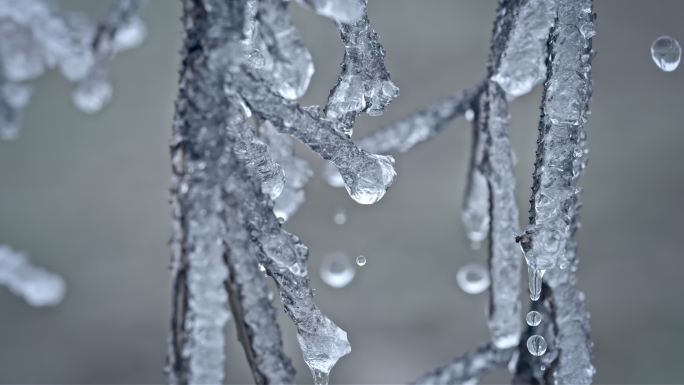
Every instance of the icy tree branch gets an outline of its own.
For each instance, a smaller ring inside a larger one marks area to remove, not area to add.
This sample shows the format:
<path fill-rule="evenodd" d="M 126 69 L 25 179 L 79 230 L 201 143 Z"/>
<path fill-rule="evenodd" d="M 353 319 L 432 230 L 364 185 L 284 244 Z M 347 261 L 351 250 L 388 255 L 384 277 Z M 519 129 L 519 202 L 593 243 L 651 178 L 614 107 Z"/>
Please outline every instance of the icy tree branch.
<path fill-rule="evenodd" d="M 486 344 L 458 358 L 451 363 L 442 367 L 438 368 L 415 381 L 414 384 L 419 385 L 439 385 L 462 384 L 476 384 L 480 377 L 495 369 L 509 365 L 516 352 L 515 348 L 500 349 L 491 344 Z"/>
<path fill-rule="evenodd" d="M 371 116 L 381 116 L 389 103 L 399 95 L 399 89 L 392 83 L 384 61 L 385 51 L 379 41 L 378 34 L 371 28 L 367 13 L 366 0 L 363 0 L 362 15 L 351 23 L 338 22 L 338 26 L 345 49 L 345 53 L 338 82 L 331 92 L 324 112 L 327 119 L 333 121 L 336 129 L 348 136 L 352 135 L 354 122 L 359 113 L 364 111 Z"/>
<path fill-rule="evenodd" d="M 586 165 L 587 149 L 585 128 L 591 91 L 591 77 L 592 39 L 594 32 L 593 0 L 572 1 L 562 0 L 558 4 L 557 18 L 548 42 L 549 53 L 547 79 L 544 92 L 530 213 L 530 227 L 520 239 L 532 274 L 540 277 L 546 269 L 551 269 L 545 278 L 549 285 L 555 330 L 554 353 L 559 358 L 553 364 L 553 383 L 574 384 L 589 384 L 595 372 L 591 363 L 591 342 L 589 336 L 588 314 L 584 306 L 583 296 L 576 288 L 575 274 L 577 261 L 576 253 L 577 247 L 575 236 L 578 226 L 578 215 L 581 189 L 577 187 L 579 179 Z M 531 285 L 531 295 L 534 299 L 538 294 L 538 285 Z"/>
<path fill-rule="evenodd" d="M 24 253 L 18 252 L 13 250 L 8 246 L 0 245 L 0 285 L 4 285 L 15 294 L 23 298 L 26 302 L 32 306 L 53 306 L 58 304 L 64 296 L 65 290 L 65 284 L 63 279 L 59 276 L 43 269 L 32 265 Z"/>
<path fill-rule="evenodd" d="M 0 0 L 0 33 L 4 37 L 0 41 L 0 139 L 14 139 L 18 134 L 22 120 L 22 111 L 28 105 L 32 91 L 31 80 L 35 79 L 51 68 L 59 68 L 65 79 L 76 84 L 72 97 L 77 107 L 85 112 L 92 113 L 102 108 L 111 98 L 112 88 L 108 81 L 105 64 L 118 52 L 133 48 L 141 43 L 145 35 L 144 25 L 138 16 L 143 0 L 117 0 L 98 25 L 81 14 L 60 11 L 52 1 L 38 0 Z"/>
<path fill-rule="evenodd" d="M 234 85 L 237 92 L 245 101 L 258 118 L 271 122 L 280 132 L 294 136 L 323 158 L 332 162 L 341 174 L 348 192 L 355 201 L 362 204 L 372 204 L 382 198 L 396 176 L 393 165 L 394 161 L 391 156 L 373 154 L 357 146 L 341 133 L 335 130 L 331 121 L 323 118 L 316 109 L 303 109 L 297 102 L 288 100 L 272 91 L 264 80 L 254 73 L 247 70 L 245 74 L 233 75 L 230 81 Z"/>
<path fill-rule="evenodd" d="M 519 341 L 521 322 L 521 304 L 519 299 L 522 258 L 514 237 L 519 233 L 518 212 L 515 196 L 515 177 L 513 173 L 513 165 L 512 150 L 509 137 L 509 113 L 504 91 L 495 82 L 490 82 L 482 100 L 480 111 L 483 133 L 486 137 L 483 158 L 482 171 L 488 183 L 490 217 L 491 223 L 489 227 L 489 269 L 491 282 L 488 324 L 493 343 L 500 348 L 514 347 Z"/>

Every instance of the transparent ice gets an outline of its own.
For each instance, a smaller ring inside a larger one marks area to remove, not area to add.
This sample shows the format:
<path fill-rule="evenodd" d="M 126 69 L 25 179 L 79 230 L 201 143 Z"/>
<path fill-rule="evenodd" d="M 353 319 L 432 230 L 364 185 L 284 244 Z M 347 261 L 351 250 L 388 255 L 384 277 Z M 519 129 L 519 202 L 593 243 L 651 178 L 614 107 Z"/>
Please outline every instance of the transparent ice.
<path fill-rule="evenodd" d="M 671 72 L 678 68 L 681 58 L 681 46 L 677 40 L 669 36 L 661 36 L 654 41 L 651 46 L 651 56 L 655 64 L 662 70 L 666 72 Z"/>

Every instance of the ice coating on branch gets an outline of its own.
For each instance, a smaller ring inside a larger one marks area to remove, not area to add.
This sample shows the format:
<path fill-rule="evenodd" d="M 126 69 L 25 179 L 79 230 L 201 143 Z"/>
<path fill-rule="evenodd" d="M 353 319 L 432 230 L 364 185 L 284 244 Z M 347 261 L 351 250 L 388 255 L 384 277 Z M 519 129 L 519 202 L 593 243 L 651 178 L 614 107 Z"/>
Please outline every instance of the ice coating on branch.
<path fill-rule="evenodd" d="M 469 109 L 473 114 L 471 148 L 471 153 L 462 208 L 462 213 L 461 217 L 466 233 L 474 248 L 479 246 L 486 238 L 489 232 L 490 222 L 490 205 L 489 188 L 487 180 L 481 169 L 484 155 L 487 136 L 483 130 L 484 124 L 483 117 L 486 116 L 486 111 L 480 112 L 480 108 L 479 103 L 483 102 L 484 96 L 480 96 L 474 109 Z"/>
<path fill-rule="evenodd" d="M 505 46 L 492 57 L 492 64 L 495 69 L 491 77 L 508 94 L 514 97 L 528 93 L 533 87 L 544 79 L 546 72 L 546 67 L 545 63 L 547 38 L 555 17 L 556 0 L 508 0 L 502 2 L 496 28 L 501 29 L 503 33 L 494 39 L 502 39 L 492 43 Z"/>
<path fill-rule="evenodd" d="M 223 369 L 225 354 L 224 326 L 230 317 L 227 307 L 227 297 L 224 285 L 229 273 L 223 260 L 224 248 L 221 240 L 226 231 L 217 213 L 203 215 L 199 211 L 196 218 L 189 218 L 186 243 L 191 247 L 188 253 L 187 289 L 190 294 L 188 301 L 189 311 L 185 320 L 185 330 L 193 336 L 191 342 L 184 347 L 183 355 L 189 358 L 190 383 L 221 383 L 223 379 Z M 199 201 L 209 200 L 214 202 L 206 202 L 214 205 L 218 204 L 219 196 L 208 196 L 192 186 L 187 193 Z"/>
<path fill-rule="evenodd" d="M 386 154 L 402 153 L 406 152 L 418 144 L 430 139 L 440 132 L 454 119 L 464 114 L 469 107 L 473 99 L 477 97 L 481 91 L 483 85 L 479 84 L 476 86 L 450 95 L 396 122 L 381 128 L 361 139 L 357 142 L 359 146 L 373 153 Z"/>
<path fill-rule="evenodd" d="M 339 23 L 352 23 L 361 17 L 365 12 L 366 0 L 297 0 L 297 2 L 303 5 L 311 7 L 314 11 L 320 15 L 331 19 Z"/>
<path fill-rule="evenodd" d="M 358 140 L 356 144 L 370 152 L 380 154 L 395 154 L 407 152 L 416 145 L 428 140 L 438 134 L 454 119 L 464 114 L 474 98 L 478 96 L 482 88 L 481 84 L 473 88 L 457 92 L 422 109 L 396 122 L 381 128 L 367 136 Z M 333 187 L 344 187 L 344 181 L 334 165 L 328 162 L 324 164 L 323 175 L 328 184 Z"/>
<path fill-rule="evenodd" d="M 514 356 L 515 349 L 500 349 L 491 344 L 485 344 L 458 358 L 451 363 L 442 367 L 436 369 L 415 381 L 414 384 L 423 385 L 473 384 L 477 383 L 481 376 L 499 367 L 506 367 Z"/>
<path fill-rule="evenodd" d="M 591 348 L 589 316 L 585 308 L 583 295 L 576 288 L 577 251 L 576 234 L 579 224 L 577 216 L 581 202 L 580 197 L 581 189 L 577 187 L 578 180 L 586 167 L 587 147 L 586 125 L 591 89 L 592 33 L 585 32 L 594 30 L 593 2 L 589 0 L 574 1 L 562 0 L 558 6 L 558 17 L 549 40 L 549 66 L 543 102 L 530 216 L 530 227 L 521 238 L 521 244 L 526 252 L 526 258 L 533 272 L 546 266 L 567 265 L 565 269 L 550 268 L 543 279 L 548 283 L 555 334 L 554 338 L 545 337 L 549 347 L 547 354 L 558 355 L 553 367 L 553 381 L 558 384 L 590 384 L 595 371 L 591 363 Z"/>
<path fill-rule="evenodd" d="M 285 185 L 285 178 L 284 171 L 279 163 L 276 163 L 271 157 L 267 145 L 256 137 L 250 128 L 236 132 L 239 136 L 233 147 L 233 151 L 236 156 L 245 166 L 249 171 L 252 177 L 260 182 L 262 192 L 266 194 L 273 200 L 277 199 L 281 194 Z"/>
<path fill-rule="evenodd" d="M 519 300 L 520 280 L 520 272 L 522 264 L 522 257 L 515 241 L 515 234 L 519 234 L 518 211 L 515 196 L 515 177 L 513 171 L 512 151 L 509 136 L 509 120 L 508 107 L 504 91 L 495 82 L 490 82 L 480 105 L 482 127 L 486 142 L 483 157 L 482 170 L 487 180 L 490 199 L 491 224 L 489 229 L 490 247 L 489 267 L 492 280 L 488 324 L 493 343 L 500 348 L 506 348 L 518 345 L 521 326 L 521 304 Z"/>
<path fill-rule="evenodd" d="M 289 358 L 284 354 L 281 334 L 276 318 L 276 312 L 271 302 L 271 294 L 262 271 L 264 267 L 258 263 L 254 255 L 258 252 L 244 224 L 244 215 L 241 211 L 239 201 L 232 196 L 224 195 L 224 201 L 226 205 L 226 214 L 224 218 L 226 225 L 225 242 L 227 249 L 225 256 L 230 272 L 230 278 L 226 285 L 230 295 L 231 310 L 235 316 L 235 323 L 238 333 L 238 338 L 243 346 L 247 357 L 253 357 L 249 360 L 256 383 L 281 384 L 294 383 L 294 369 Z"/>
<path fill-rule="evenodd" d="M 272 159 L 281 166 L 285 177 L 284 187 L 280 195 L 275 201 L 273 210 L 277 218 L 281 218 L 285 221 L 289 219 L 299 208 L 304 203 L 305 197 L 304 187 L 313 174 L 308 162 L 298 157 L 295 152 L 292 139 L 287 135 L 279 133 L 270 122 L 264 120 L 259 129 L 262 138 L 268 146 L 268 152 Z"/>
<path fill-rule="evenodd" d="M 258 260 L 265 268 L 267 272 L 277 283 L 285 310 L 297 328 L 299 343 L 304 360 L 317 378 L 327 377 L 330 370 L 339 359 L 351 351 L 346 333 L 324 315 L 313 301 L 313 293 L 310 286 L 307 267 L 308 249 L 297 237 L 284 231 L 268 204 L 266 198 L 253 189 L 248 188 L 250 181 L 245 175 L 236 171 L 224 184 L 225 192 L 241 203 L 241 209 L 244 214 L 246 227 L 261 251 L 256 253 Z"/>
<path fill-rule="evenodd" d="M 329 120 L 322 118 L 316 109 L 302 109 L 295 101 L 291 101 L 273 92 L 262 79 L 248 70 L 246 74 L 234 74 L 229 77 L 236 90 L 259 119 L 270 121 L 280 132 L 294 136 L 309 147 L 323 158 L 334 163 L 342 177 L 349 195 L 357 202 L 363 204 L 372 204 L 382 198 L 394 180 L 396 173 L 393 166 L 394 160 L 391 156 L 386 156 L 369 153 L 357 146 L 342 134 L 336 131 Z"/>
<path fill-rule="evenodd" d="M 62 301 L 65 291 L 65 284 L 63 279 L 55 273 L 49 272 L 42 268 L 38 267 L 32 265 L 24 253 L 16 251 L 8 246 L 0 245 L 0 285 L 6 286 L 11 291 L 24 299 L 29 305 L 37 307 L 44 306 L 53 306 L 58 304 Z"/>
<path fill-rule="evenodd" d="M 53 1 L 39 0 L 0 0 L 0 86 L 3 90 L 0 100 L 0 139 L 12 139 L 16 137 L 20 128 L 22 111 L 28 102 L 30 94 L 26 92 L 27 82 L 40 76 L 49 69 L 58 68 L 68 81 L 76 83 L 73 99 L 78 108 L 87 113 L 92 113 L 102 108 L 111 98 L 111 88 L 106 75 L 106 64 L 116 53 L 139 45 L 145 35 L 145 27 L 138 15 L 142 0 L 117 0 L 98 25 L 81 14 L 61 11 Z"/>
<path fill-rule="evenodd" d="M 578 180 L 585 166 L 586 146 L 586 124 L 589 99 L 591 95 L 590 61 L 592 56 L 591 40 L 581 33 L 589 25 L 593 28 L 593 15 L 590 0 L 578 2 L 561 1 L 558 6 L 558 20 L 552 31 L 549 42 L 549 66 L 542 107 L 542 114 L 539 130 L 537 157 L 535 168 L 530 214 L 530 225 L 520 240 L 528 265 L 535 270 L 548 270 L 563 261 L 570 229 L 569 209 L 579 191 Z"/>
<path fill-rule="evenodd" d="M 339 23 L 338 27 L 345 47 L 345 53 L 338 82 L 331 92 L 324 112 L 326 117 L 334 122 L 334 128 L 348 136 L 352 135 L 354 122 L 357 115 L 364 111 L 371 116 L 378 116 L 383 114 L 388 104 L 399 95 L 399 90 L 392 82 L 384 61 L 385 51 L 379 41 L 379 36 L 371 27 L 366 11 L 366 5 L 364 0 L 362 16 L 352 23 Z"/>
<path fill-rule="evenodd" d="M 314 67 L 311 55 L 302 40 L 299 32 L 295 27 L 287 9 L 289 2 L 281 0 L 261 0 L 259 4 L 257 19 L 259 32 L 257 41 L 255 45 L 258 49 L 257 55 L 261 56 L 262 63 L 260 63 L 259 73 L 271 83 L 273 87 L 282 97 L 293 100 L 302 96 L 307 89 L 311 78 L 314 72 Z"/>

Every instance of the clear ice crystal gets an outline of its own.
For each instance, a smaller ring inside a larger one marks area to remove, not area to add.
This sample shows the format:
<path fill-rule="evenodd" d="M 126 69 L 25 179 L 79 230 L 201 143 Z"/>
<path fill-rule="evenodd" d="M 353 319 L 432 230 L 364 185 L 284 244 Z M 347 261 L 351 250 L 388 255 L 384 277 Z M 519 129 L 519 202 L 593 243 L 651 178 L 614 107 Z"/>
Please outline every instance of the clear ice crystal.
<path fill-rule="evenodd" d="M 290 14 L 287 9 L 289 2 L 281 0 L 264 0 L 259 2 L 259 11 L 257 16 L 259 23 L 259 33 L 255 45 L 262 61 L 259 66 L 260 73 L 264 78 L 268 79 L 282 97 L 293 100 L 302 96 L 307 89 L 314 71 L 313 61 L 310 53 L 303 43 L 299 32 L 294 25 Z"/>
<path fill-rule="evenodd" d="M 29 305 L 37 307 L 46 306 L 53 306 L 59 304 L 63 299 L 65 292 L 65 285 L 64 281 L 61 277 L 42 268 L 38 267 L 32 265 L 24 253 L 16 251 L 8 246 L 0 245 L 0 285 L 6 286 L 11 291 L 24 299 Z"/>
<path fill-rule="evenodd" d="M 547 347 L 547 343 L 543 336 L 539 335 L 534 335 L 529 337 L 526 343 L 527 348 L 530 354 L 534 356 L 542 356 L 546 353 Z"/>
<path fill-rule="evenodd" d="M 669 36 L 661 36 L 653 42 L 650 49 L 652 58 L 655 64 L 662 70 L 666 72 L 671 72 L 678 68 L 681 58 L 681 46 L 677 40 Z"/>
<path fill-rule="evenodd" d="M 535 310 L 531 310 L 526 316 L 526 323 L 530 326 L 537 326 L 541 323 L 542 319 L 542 317 L 541 313 Z"/>
<path fill-rule="evenodd" d="M 320 15 L 331 19 L 338 23 L 352 23 L 360 18 L 364 14 L 366 5 L 366 0 L 296 0 L 301 4 L 311 7 L 314 11 Z"/>
<path fill-rule="evenodd" d="M 462 266 L 458 271 L 456 275 L 456 281 L 460 289 L 469 294 L 480 294 L 489 288 L 490 284 L 490 280 L 489 273 L 485 267 L 480 264 L 473 263 Z"/>
<path fill-rule="evenodd" d="M 284 177 L 284 185 L 282 191 L 275 201 L 273 209 L 276 216 L 286 221 L 293 215 L 305 201 L 305 193 L 304 188 L 311 177 L 313 173 L 307 161 L 298 157 L 294 150 L 294 144 L 291 138 L 287 135 L 279 133 L 269 121 L 263 121 L 260 127 L 261 138 L 268 144 L 268 152 L 274 162 L 281 166 Z"/>
<path fill-rule="evenodd" d="M 507 94 L 513 97 L 523 95 L 531 91 L 533 87 L 544 79 L 546 72 L 546 49 L 547 39 L 555 17 L 555 1 L 542 0 L 517 1 L 517 9 L 509 9 L 506 15 L 499 19 L 500 23 L 497 27 L 504 29 L 509 29 L 505 47 L 501 52 L 500 57 L 494 59 L 495 70 L 491 78 L 494 82 L 498 83 Z"/>
<path fill-rule="evenodd" d="M 331 287 L 336 288 L 342 288 L 348 285 L 353 280 L 356 273 L 355 268 L 348 255 L 342 252 L 334 252 L 324 256 L 320 266 L 320 277 L 322 281 Z"/>
<path fill-rule="evenodd" d="M 399 95 L 399 90 L 392 82 L 384 62 L 385 53 L 377 34 L 371 27 L 366 11 L 366 5 L 364 0 L 362 15 L 355 22 L 338 24 L 345 47 L 345 54 L 340 75 L 337 83 L 331 92 L 325 110 L 325 117 L 334 122 L 335 129 L 348 136 L 352 135 L 354 122 L 357 115 L 364 111 L 371 116 L 378 116 L 383 114 L 388 104 Z"/>

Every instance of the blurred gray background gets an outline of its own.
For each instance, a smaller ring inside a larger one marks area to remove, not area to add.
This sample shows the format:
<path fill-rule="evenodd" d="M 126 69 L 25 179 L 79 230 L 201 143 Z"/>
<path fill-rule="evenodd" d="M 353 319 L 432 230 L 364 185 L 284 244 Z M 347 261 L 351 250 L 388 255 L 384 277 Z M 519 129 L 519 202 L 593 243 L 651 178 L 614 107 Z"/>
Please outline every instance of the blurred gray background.
<path fill-rule="evenodd" d="M 169 256 L 170 210 L 167 204 L 170 171 L 167 147 L 173 113 L 181 36 L 179 1 L 152 0 L 144 15 L 149 37 L 141 48 L 119 55 L 111 66 L 115 99 L 98 116 L 81 115 L 70 102 L 69 85 L 53 71 L 39 80 L 18 141 L 0 143 L 0 242 L 28 252 L 34 262 L 63 275 L 68 285 L 67 297 L 59 307 L 35 309 L 0 287 L 0 383 L 162 383 L 170 303 Z M 680 158 L 684 132 L 681 121 L 684 67 L 670 74 L 658 70 L 649 56 L 650 43 L 664 33 L 684 41 L 684 1 L 599 0 L 594 73 L 595 87 L 590 124 L 590 163 L 585 177 L 580 280 L 591 312 L 598 383 L 681 383 L 684 378 L 681 351 L 684 341 L 682 191 L 684 184 L 684 163 Z M 465 295 L 455 284 L 454 275 L 461 265 L 486 259 L 483 251 L 471 251 L 459 219 L 471 132 L 462 118 L 437 138 L 397 158 L 398 180 L 383 200 L 372 207 L 356 205 L 343 190 L 329 188 L 318 175 L 307 188 L 308 201 L 287 226 L 311 247 L 311 272 L 317 272 L 322 255 L 337 250 L 369 257 L 350 286 L 335 290 L 324 285 L 315 273 L 312 278 L 320 306 L 350 335 L 353 351 L 331 372 L 332 383 L 403 383 L 487 340 L 485 317 L 486 295 Z M 496 0 L 370 0 L 370 15 L 387 51 L 388 68 L 402 93 L 383 118 L 361 118 L 356 132 L 359 136 L 448 94 L 474 84 L 484 76 Z M 332 23 L 294 5 L 293 12 L 315 60 L 316 72 L 304 103 L 322 104 L 335 81 L 344 49 Z M 512 103 L 513 142 L 519 161 L 516 168 L 521 220 L 526 218 L 540 100 L 539 89 Z M 240 346 L 230 325 L 227 380 L 232 383 L 252 383 Z M 287 349 L 298 367 L 298 381 L 311 381 L 298 353 L 292 325 L 282 317 Z M 63 0 L 63 6 L 99 15 L 109 1 Z M 343 226 L 334 225 L 332 218 L 338 208 L 346 210 L 349 222 Z M 488 382 L 508 381 L 506 372 L 487 377 Z M 318 173 L 320 161 L 305 151 Z"/>

